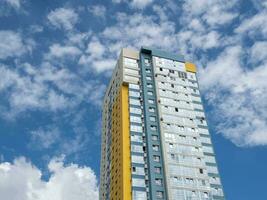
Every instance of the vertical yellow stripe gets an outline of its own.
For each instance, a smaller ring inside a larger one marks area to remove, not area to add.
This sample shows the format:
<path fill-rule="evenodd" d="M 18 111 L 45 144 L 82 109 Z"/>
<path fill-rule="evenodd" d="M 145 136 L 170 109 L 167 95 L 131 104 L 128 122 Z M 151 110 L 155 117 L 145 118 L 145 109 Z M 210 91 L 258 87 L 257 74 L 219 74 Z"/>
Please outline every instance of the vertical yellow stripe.
<path fill-rule="evenodd" d="M 123 153 L 123 180 L 123 200 L 130 200 L 131 198 L 131 164 L 130 145 L 130 132 L 129 130 L 130 126 L 129 119 L 129 115 L 128 92 L 128 86 L 124 85 L 123 84 L 121 89 L 122 101 L 122 105 L 121 103 L 122 113 L 121 117 L 122 125 Z"/>
<path fill-rule="evenodd" d="M 131 200 L 131 169 L 130 146 L 129 115 L 128 92 L 128 85 L 122 85 L 112 107 L 112 131 L 111 139 L 112 137 L 111 148 L 111 171 L 110 200 Z"/>

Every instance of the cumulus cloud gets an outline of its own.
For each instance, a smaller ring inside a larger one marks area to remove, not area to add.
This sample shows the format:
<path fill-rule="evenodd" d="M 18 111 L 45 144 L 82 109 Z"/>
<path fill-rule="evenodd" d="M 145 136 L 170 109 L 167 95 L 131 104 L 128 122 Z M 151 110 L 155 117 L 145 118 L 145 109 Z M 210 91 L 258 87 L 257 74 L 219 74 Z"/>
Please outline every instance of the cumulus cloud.
<path fill-rule="evenodd" d="M 2 0 L 7 3 L 11 6 L 16 9 L 19 9 L 21 6 L 21 0 Z"/>
<path fill-rule="evenodd" d="M 75 24 L 77 23 L 79 19 L 78 15 L 73 9 L 67 8 L 57 8 L 49 13 L 47 17 L 51 25 L 52 25 L 57 28 L 62 28 L 66 30 L 70 30 L 74 28 Z"/>
<path fill-rule="evenodd" d="M 261 66 L 246 70 L 242 63 L 242 57 L 245 53 L 240 46 L 230 46 L 223 51 L 215 60 L 210 60 L 207 64 L 206 68 L 200 71 L 200 83 L 208 103 L 213 107 L 212 111 L 215 117 L 217 131 L 236 144 L 242 146 L 267 145 L 267 114 L 263 111 L 267 109 L 267 103 L 263 100 L 267 98 L 267 85 L 266 81 L 267 71 L 267 58 Z"/>
<path fill-rule="evenodd" d="M 124 2 L 128 3 L 130 7 L 139 9 L 143 9 L 147 6 L 153 2 L 153 0 L 112 0 L 113 3 L 119 3 Z"/>
<path fill-rule="evenodd" d="M 83 102 L 98 105 L 102 96 L 95 97 L 93 92 L 96 87 L 103 92 L 104 90 L 104 86 L 92 80 L 83 80 L 75 73 L 66 68 L 60 68 L 53 66 L 51 63 L 47 62 L 41 64 L 38 68 L 27 63 L 23 64 L 19 67 L 13 69 L 5 65 L 0 65 L 0 72 L 3 77 L 0 81 L 0 92 L 7 101 L 9 109 L 0 114 L 12 118 L 21 112 L 28 110 L 44 110 L 53 112 L 62 111 L 66 109 L 72 109 Z M 8 95 L 4 95 L 6 91 L 8 91 Z"/>
<path fill-rule="evenodd" d="M 267 8 L 266 8 L 262 10 L 255 15 L 251 17 L 245 19 L 235 30 L 236 33 L 244 34 L 246 35 L 247 33 L 250 37 L 255 38 L 255 37 L 260 35 L 261 34 L 266 40 L 267 30 Z"/>
<path fill-rule="evenodd" d="M 45 126 L 47 127 L 42 127 L 34 131 L 31 131 L 30 133 L 31 137 L 30 146 L 33 146 L 38 148 L 39 149 L 45 149 L 49 148 L 54 144 L 60 139 L 60 131 L 57 127 L 53 126 Z"/>
<path fill-rule="evenodd" d="M 102 5 L 93 5 L 95 6 L 90 6 L 88 9 L 90 13 L 91 13 L 95 16 L 98 17 L 105 18 L 106 12 L 106 7 Z"/>
<path fill-rule="evenodd" d="M 25 158 L 21 157 L 14 160 L 14 163 L 5 162 L 0 164 L 0 193 L 2 199 L 15 200 L 54 200 L 72 200 L 74 199 L 79 200 L 98 199 L 98 185 L 96 177 L 94 173 L 90 167 L 82 167 L 75 164 L 64 165 L 63 159 L 52 159 L 47 167 L 52 174 L 48 181 L 41 180 L 42 172 L 37 167 L 28 162 Z"/>
<path fill-rule="evenodd" d="M 46 57 L 49 59 L 58 58 L 66 58 L 64 59 L 74 58 L 79 55 L 81 54 L 81 50 L 75 46 L 63 46 L 59 44 L 54 44 L 49 47 L 49 52 Z"/>
<path fill-rule="evenodd" d="M 130 4 L 132 7 L 142 9 L 144 8 L 153 2 L 153 0 L 132 0 Z"/>
<path fill-rule="evenodd" d="M 0 59 L 5 59 L 11 57 L 18 57 L 22 55 L 32 48 L 32 44 L 28 44 L 26 40 L 25 42 L 20 34 L 13 31 L 7 30 L 1 30 L 0 33 L 0 41 L 1 39 L 0 48 Z"/>

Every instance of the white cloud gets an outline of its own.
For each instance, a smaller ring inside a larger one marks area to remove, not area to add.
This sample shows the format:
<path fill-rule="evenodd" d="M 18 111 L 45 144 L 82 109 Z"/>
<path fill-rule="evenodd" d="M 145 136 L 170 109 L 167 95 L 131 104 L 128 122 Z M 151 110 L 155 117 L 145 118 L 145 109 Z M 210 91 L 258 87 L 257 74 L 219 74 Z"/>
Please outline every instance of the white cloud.
<path fill-rule="evenodd" d="M 3 30 L 1 31 L 0 32 L 0 41 L 1 39 L 0 48 L 0 59 L 5 59 L 9 57 L 18 57 L 26 53 L 27 49 L 26 44 L 24 44 L 23 39 L 22 39 L 20 34 L 13 31 Z"/>
<path fill-rule="evenodd" d="M 205 97 L 213 108 L 211 112 L 217 117 L 213 119 L 216 124 L 217 131 L 237 145 L 243 146 L 267 145 L 267 114 L 264 112 L 267 108 L 267 103 L 263 100 L 267 98 L 267 84 L 266 80 L 267 74 L 267 58 L 262 65 L 249 69 L 245 69 L 243 65 L 243 57 L 245 53 L 240 46 L 232 46 L 227 48 L 214 60 L 209 61 L 206 65 L 206 68 L 200 71 L 200 81 L 201 87 L 205 93 Z"/>
<path fill-rule="evenodd" d="M 32 146 L 38 148 L 38 149 L 49 148 L 54 144 L 60 139 L 60 132 L 58 128 L 53 126 L 46 126 L 48 127 L 43 127 L 38 129 L 34 131 L 31 131 L 30 136 L 31 134 L 31 139 L 30 146 Z"/>
<path fill-rule="evenodd" d="M 105 18 L 106 12 L 106 7 L 102 5 L 93 5 L 95 6 L 91 6 L 88 8 L 89 12 L 91 12 L 94 16 L 98 17 Z"/>
<path fill-rule="evenodd" d="M 23 158 L 14 159 L 14 163 L 5 162 L 0 164 L 0 193 L 2 199 L 15 200 L 54 200 L 79 200 L 98 199 L 98 185 L 96 177 L 91 168 L 87 167 L 81 167 L 75 164 L 71 164 L 64 166 L 62 159 L 52 159 L 48 165 L 48 169 L 52 174 L 48 181 L 41 180 L 42 173 L 41 171 Z"/>
<path fill-rule="evenodd" d="M 59 44 L 53 44 L 53 45 L 49 47 L 49 52 L 46 57 L 49 59 L 58 58 L 74 58 L 79 55 L 81 54 L 81 50 L 75 46 L 63 46 Z"/>
<path fill-rule="evenodd" d="M 105 45 L 101 43 L 99 39 L 95 37 L 93 37 L 90 42 L 89 42 L 86 50 L 86 54 L 85 54 L 80 57 L 79 64 L 86 66 L 91 66 L 95 71 L 99 73 L 104 71 L 109 70 L 114 68 L 116 62 L 115 58 L 110 57 L 109 52 L 108 54 L 108 49 Z"/>
<path fill-rule="evenodd" d="M 68 8 L 58 8 L 53 11 L 50 12 L 47 17 L 50 23 L 57 28 L 62 28 L 66 30 L 70 30 L 74 28 L 75 24 L 77 23 L 79 18 L 77 13 L 72 9 Z"/>
<path fill-rule="evenodd" d="M 120 3 L 125 2 L 129 4 L 130 6 L 130 7 L 139 9 L 143 9 L 147 6 L 151 4 L 154 1 L 152 0 L 112 0 L 113 3 Z"/>
<path fill-rule="evenodd" d="M 6 2 L 11 6 L 16 9 L 19 9 L 21 6 L 21 0 L 2 0 Z"/>
<path fill-rule="evenodd" d="M 252 37 L 254 37 L 260 35 L 266 38 L 267 32 L 267 9 L 263 9 L 255 15 L 244 20 L 235 30 L 236 33 L 242 34 L 246 35 L 247 34 Z"/>
<path fill-rule="evenodd" d="M 86 51 L 88 53 L 93 57 L 97 58 L 101 58 L 103 55 L 105 51 L 105 49 L 106 47 L 101 43 L 100 42 L 98 39 L 93 39 L 89 42 L 88 47 Z"/>
<path fill-rule="evenodd" d="M 251 49 L 251 54 L 250 58 L 255 64 L 255 62 L 259 62 L 267 60 L 267 41 L 259 41 L 254 43 Z"/>
<path fill-rule="evenodd" d="M 143 9 L 147 6 L 153 2 L 153 0 L 132 0 L 130 4 L 132 7 L 136 8 Z"/>
<path fill-rule="evenodd" d="M 0 72 L 2 76 L 0 80 L 0 92 L 9 104 L 7 112 L 1 112 L 2 117 L 9 118 L 13 118 L 18 115 L 18 114 L 27 110 L 44 110 L 54 112 L 70 109 L 69 111 L 78 105 L 83 102 L 89 104 L 99 105 L 99 101 L 101 101 L 102 96 L 97 96 L 100 97 L 91 99 L 94 94 L 92 91 L 94 91 L 98 88 L 104 91 L 103 85 L 94 80 L 83 80 L 80 76 L 66 68 L 59 68 L 54 66 L 49 63 L 43 63 L 38 67 L 34 67 L 28 63 L 20 65 L 19 68 L 12 69 L 10 66 L 0 65 Z"/>

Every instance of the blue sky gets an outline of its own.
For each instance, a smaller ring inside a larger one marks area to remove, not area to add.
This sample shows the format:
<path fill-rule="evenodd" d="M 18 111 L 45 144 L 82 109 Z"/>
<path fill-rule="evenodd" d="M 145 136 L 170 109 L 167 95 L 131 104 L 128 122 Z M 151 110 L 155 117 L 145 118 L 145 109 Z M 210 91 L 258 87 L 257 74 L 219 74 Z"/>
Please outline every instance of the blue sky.
<path fill-rule="evenodd" d="M 85 0 L 53 1 L 1 0 L 0 5 L 0 176 L 0 194 L 4 199 L 37 200 L 49 199 L 60 200 L 76 199 L 81 200 L 98 198 L 100 156 L 101 104 L 104 92 L 119 53 L 122 46 L 138 49 L 142 46 L 149 46 L 184 55 L 186 59 L 197 64 L 200 86 L 213 141 L 226 198 L 230 200 L 267 200 L 266 182 L 267 178 L 267 58 L 267 1 L 254 0 L 241 1 L 197 0 L 179 1 L 133 0 L 93 1 Z"/>

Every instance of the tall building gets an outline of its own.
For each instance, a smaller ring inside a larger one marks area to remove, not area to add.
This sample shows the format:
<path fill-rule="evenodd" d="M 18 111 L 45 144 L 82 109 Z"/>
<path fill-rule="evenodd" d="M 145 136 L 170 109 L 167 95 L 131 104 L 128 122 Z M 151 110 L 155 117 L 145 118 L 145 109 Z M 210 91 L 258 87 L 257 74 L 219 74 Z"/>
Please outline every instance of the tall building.
<path fill-rule="evenodd" d="M 174 55 L 158 50 L 142 47 L 140 52 L 127 49 L 122 49 L 104 98 L 102 118 L 102 134 L 100 196 L 100 200 L 157 200 L 161 199 L 170 200 L 218 200 L 225 199 L 223 192 L 208 128 L 201 100 L 196 74 L 196 68 L 194 64 L 185 61 L 182 56 Z"/>

